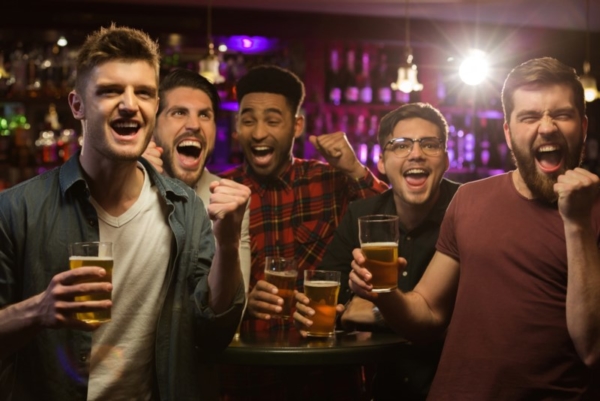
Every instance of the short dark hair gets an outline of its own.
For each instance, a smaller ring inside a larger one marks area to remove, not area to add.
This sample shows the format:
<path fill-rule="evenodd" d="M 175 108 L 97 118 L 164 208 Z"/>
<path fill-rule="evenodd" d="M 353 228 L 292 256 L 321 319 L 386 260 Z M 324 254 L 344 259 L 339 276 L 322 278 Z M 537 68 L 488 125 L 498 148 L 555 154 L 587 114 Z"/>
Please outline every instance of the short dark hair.
<path fill-rule="evenodd" d="M 412 118 L 419 118 L 430 122 L 437 126 L 440 134 L 444 142 L 445 147 L 448 135 L 448 125 L 444 117 L 441 112 L 428 103 L 417 102 L 403 105 L 388 113 L 381 119 L 378 132 L 378 141 L 382 150 L 388 141 L 388 137 L 393 134 L 394 127 L 401 121 Z"/>
<path fill-rule="evenodd" d="M 215 117 L 215 119 L 219 115 L 220 109 L 220 98 L 216 87 L 204 77 L 197 73 L 188 69 L 180 68 L 176 68 L 164 76 L 159 86 L 159 105 L 157 115 L 161 113 L 165 106 L 166 93 L 173 89 L 180 87 L 184 87 L 201 90 L 203 92 L 210 98 Z"/>
<path fill-rule="evenodd" d="M 155 69 L 156 73 L 156 82 L 158 85 L 158 80 L 160 57 L 159 47 L 156 41 L 154 41 L 144 32 L 137 29 L 126 27 L 118 27 L 113 23 L 110 27 L 106 28 L 103 27 L 89 35 L 80 49 L 77 57 L 76 70 L 76 78 L 75 87 L 78 92 L 83 92 L 84 86 L 90 72 L 97 66 L 109 61 L 145 61 Z"/>
<path fill-rule="evenodd" d="M 514 109 L 514 92 L 521 87 L 529 85 L 539 85 L 564 84 L 568 86 L 573 90 L 575 105 L 582 119 L 585 115 L 586 108 L 583 88 L 575 69 L 564 64 L 555 58 L 546 57 L 529 60 L 514 68 L 508 75 L 504 83 L 502 91 L 502 100 L 505 122 L 509 124 L 511 114 Z"/>
<path fill-rule="evenodd" d="M 273 65 L 261 65 L 251 69 L 243 76 L 239 80 L 236 85 L 236 90 L 238 102 L 241 102 L 244 96 L 250 93 L 269 93 L 283 95 L 294 114 L 297 115 L 305 97 L 305 92 L 304 85 L 298 76 L 289 70 Z"/>

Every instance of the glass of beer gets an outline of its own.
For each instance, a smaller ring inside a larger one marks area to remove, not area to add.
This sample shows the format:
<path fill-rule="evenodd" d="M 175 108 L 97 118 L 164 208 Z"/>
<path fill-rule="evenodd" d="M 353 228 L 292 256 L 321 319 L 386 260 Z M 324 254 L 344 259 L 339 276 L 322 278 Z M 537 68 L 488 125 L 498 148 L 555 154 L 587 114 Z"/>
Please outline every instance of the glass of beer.
<path fill-rule="evenodd" d="M 292 314 L 292 308 L 294 304 L 294 291 L 296 287 L 296 281 L 298 272 L 295 260 L 288 258 L 268 256 L 265 261 L 265 280 L 277 287 L 278 291 L 277 295 L 283 298 L 282 312 L 280 314 L 281 318 L 288 319 Z"/>
<path fill-rule="evenodd" d="M 361 247 L 366 259 L 365 267 L 372 275 L 371 283 L 373 287 L 372 291 L 377 293 L 390 292 L 397 287 L 398 275 L 398 252 L 399 230 L 399 220 L 398 216 L 390 215 L 368 215 L 359 217 L 359 236 Z"/>
<path fill-rule="evenodd" d="M 310 319 L 314 322 L 307 330 L 308 336 L 317 337 L 332 337 L 335 333 L 336 309 L 340 287 L 341 272 L 337 271 L 313 270 L 306 270 L 304 273 L 304 293 L 309 299 L 309 306 L 316 312 Z"/>
<path fill-rule="evenodd" d="M 86 266 L 97 266 L 106 269 L 106 275 L 100 280 L 104 282 L 112 282 L 113 264 L 112 242 L 78 242 L 69 245 L 70 263 L 70 269 L 74 269 Z M 76 313 L 76 318 L 85 322 L 94 324 L 107 322 L 111 320 L 111 309 L 99 311 L 80 313 Z M 110 293 L 98 293 L 74 297 L 76 302 L 80 302 L 112 299 Z"/>

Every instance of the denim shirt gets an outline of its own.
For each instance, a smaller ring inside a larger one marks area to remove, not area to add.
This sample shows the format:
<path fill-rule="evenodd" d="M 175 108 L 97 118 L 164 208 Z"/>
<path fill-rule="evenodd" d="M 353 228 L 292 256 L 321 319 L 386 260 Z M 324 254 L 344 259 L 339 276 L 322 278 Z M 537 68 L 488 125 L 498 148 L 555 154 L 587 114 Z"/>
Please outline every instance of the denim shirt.
<path fill-rule="evenodd" d="M 215 383 L 211 367 L 216 357 L 230 343 L 240 318 L 245 300 L 243 284 L 239 288 L 231 308 L 218 316 L 208 306 L 208 274 L 215 249 L 210 221 L 201 200 L 182 182 L 159 175 L 147 161 L 140 159 L 166 207 L 168 223 L 174 235 L 156 331 L 155 355 L 155 393 L 162 400 L 199 400 L 212 399 L 216 396 Z M 77 154 L 62 166 L 0 193 L 0 309 L 44 292 L 53 276 L 69 268 L 68 243 L 99 240 L 98 216 L 89 201 L 90 195 Z M 67 329 L 44 329 L 29 343 L 10 356 L 0 361 L 0 400 L 86 400 L 92 333 Z"/>

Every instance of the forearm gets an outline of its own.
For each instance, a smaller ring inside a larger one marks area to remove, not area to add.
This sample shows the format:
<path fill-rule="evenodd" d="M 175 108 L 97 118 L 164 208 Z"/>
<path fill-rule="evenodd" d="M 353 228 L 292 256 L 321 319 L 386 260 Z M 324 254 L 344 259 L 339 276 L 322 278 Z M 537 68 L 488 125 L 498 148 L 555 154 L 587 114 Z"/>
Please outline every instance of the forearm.
<path fill-rule="evenodd" d="M 403 293 L 397 289 L 391 292 L 379 294 L 375 302 L 386 322 L 389 327 L 397 333 L 416 343 L 427 343 L 440 338 L 445 331 L 447 324 L 442 317 L 435 314 L 423 297 L 418 292 L 412 291 L 407 293 Z"/>
<path fill-rule="evenodd" d="M 210 293 L 209 301 L 211 309 L 217 314 L 224 312 L 231 307 L 238 290 L 243 281 L 240 267 L 239 246 L 222 246 L 217 243 L 215 252 L 208 278 Z"/>
<path fill-rule="evenodd" d="M 568 277 L 566 305 L 567 328 L 579 355 L 586 365 L 591 366 L 600 364 L 600 308 L 597 307 L 600 303 L 600 257 L 596 242 L 596 237 L 590 224 L 583 226 L 565 224 L 565 231 L 568 266 Z"/>
<path fill-rule="evenodd" d="M 25 301 L 8 306 L 0 310 L 0 360 L 5 358 L 25 345 L 38 334 L 41 328 L 36 310 L 37 300 L 38 297 L 34 297 Z"/>

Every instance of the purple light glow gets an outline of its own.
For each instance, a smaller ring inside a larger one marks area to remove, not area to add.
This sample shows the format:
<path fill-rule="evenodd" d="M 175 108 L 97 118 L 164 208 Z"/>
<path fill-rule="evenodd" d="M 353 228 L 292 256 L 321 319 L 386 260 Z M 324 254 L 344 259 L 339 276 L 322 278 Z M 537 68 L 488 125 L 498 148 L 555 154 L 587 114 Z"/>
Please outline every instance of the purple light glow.
<path fill-rule="evenodd" d="M 236 35 L 238 36 L 233 36 L 221 38 L 221 42 L 225 44 L 230 51 L 236 51 L 248 54 L 272 51 L 278 47 L 278 43 L 277 39 L 270 39 L 260 36 L 256 36 Z"/>

